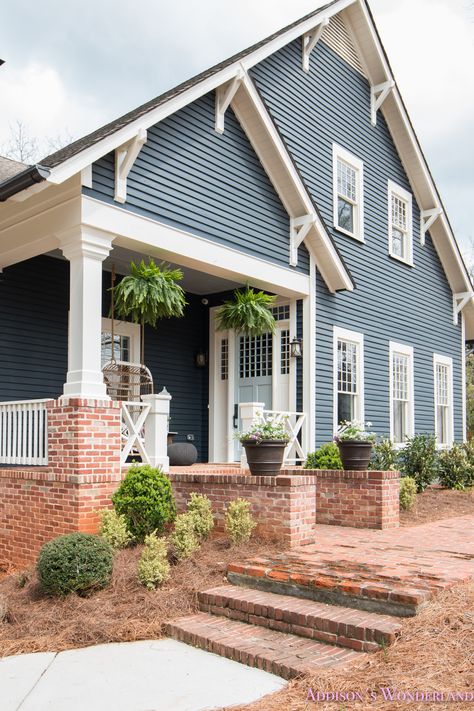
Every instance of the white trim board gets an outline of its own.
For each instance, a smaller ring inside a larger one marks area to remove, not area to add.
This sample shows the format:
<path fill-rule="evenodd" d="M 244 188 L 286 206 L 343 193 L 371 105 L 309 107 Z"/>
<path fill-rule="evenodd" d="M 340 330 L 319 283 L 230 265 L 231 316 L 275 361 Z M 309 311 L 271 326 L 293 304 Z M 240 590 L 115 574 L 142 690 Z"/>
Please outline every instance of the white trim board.
<path fill-rule="evenodd" d="M 250 280 L 254 286 L 272 291 L 282 296 L 293 296 L 301 298 L 310 292 L 309 276 L 271 263 L 257 257 L 227 247 L 185 231 L 178 229 L 89 197 L 83 195 L 82 202 L 83 224 L 115 235 L 114 244 L 176 263 L 230 280 L 244 283 Z"/>

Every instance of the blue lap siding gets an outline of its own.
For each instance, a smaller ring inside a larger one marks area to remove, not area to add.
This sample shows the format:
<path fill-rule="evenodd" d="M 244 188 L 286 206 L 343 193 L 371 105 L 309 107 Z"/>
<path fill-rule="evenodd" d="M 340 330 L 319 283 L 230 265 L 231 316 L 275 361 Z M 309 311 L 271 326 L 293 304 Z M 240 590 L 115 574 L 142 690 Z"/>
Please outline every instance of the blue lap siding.
<path fill-rule="evenodd" d="M 214 128 L 214 95 L 208 94 L 149 129 L 147 142 L 142 149 L 128 177 L 126 203 L 121 207 L 192 233 L 231 248 L 282 266 L 289 269 L 289 218 L 277 194 L 231 109 L 226 112 L 224 135 L 219 135 Z M 112 153 L 93 165 L 93 189 L 84 189 L 85 194 L 116 205 L 114 201 L 114 159 Z M 309 256 L 304 246 L 299 249 L 298 271 L 307 272 Z"/>
<path fill-rule="evenodd" d="M 415 404 L 415 427 L 417 431 L 434 432 L 434 399 L 433 352 L 453 357 L 455 439 L 462 439 L 461 327 L 452 324 L 452 293 L 435 249 L 429 236 L 424 247 L 419 244 L 419 209 L 413 198 L 413 268 L 388 256 L 388 201 L 387 184 L 388 178 L 411 192 L 411 188 L 383 116 L 379 113 L 376 128 L 370 122 L 370 90 L 368 81 L 321 41 L 312 54 L 310 74 L 301 71 L 301 44 L 299 40 L 284 48 L 253 69 L 253 77 L 319 209 L 356 284 L 355 292 L 330 294 L 321 278 L 317 274 L 316 327 L 316 425 L 318 445 L 330 439 L 333 433 L 333 325 L 363 333 L 365 353 L 365 416 L 379 433 L 389 434 L 389 340 L 414 346 Z M 334 141 L 364 162 L 364 245 L 333 229 L 333 196 L 332 145 Z"/>

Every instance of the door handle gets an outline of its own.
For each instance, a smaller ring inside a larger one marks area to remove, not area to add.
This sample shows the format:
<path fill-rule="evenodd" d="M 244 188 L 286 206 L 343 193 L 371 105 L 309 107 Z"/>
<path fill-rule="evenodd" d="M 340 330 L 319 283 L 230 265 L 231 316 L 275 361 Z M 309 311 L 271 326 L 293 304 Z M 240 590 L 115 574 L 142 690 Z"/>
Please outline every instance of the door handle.
<path fill-rule="evenodd" d="M 233 424 L 234 429 L 237 429 L 238 427 L 239 407 L 238 403 L 235 403 L 234 405 Z"/>

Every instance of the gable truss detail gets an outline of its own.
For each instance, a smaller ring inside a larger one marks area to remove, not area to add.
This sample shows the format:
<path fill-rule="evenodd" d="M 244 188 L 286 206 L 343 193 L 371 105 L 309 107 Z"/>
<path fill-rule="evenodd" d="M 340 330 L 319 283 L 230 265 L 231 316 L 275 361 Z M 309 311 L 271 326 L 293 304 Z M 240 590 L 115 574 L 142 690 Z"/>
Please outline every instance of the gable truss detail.
<path fill-rule="evenodd" d="M 387 97 L 395 86 L 395 82 L 391 79 L 371 87 L 371 122 L 374 127 L 377 121 L 377 112 L 380 108 Z"/>
<path fill-rule="evenodd" d="M 215 100 L 216 104 L 215 109 L 215 131 L 223 135 L 224 131 L 225 114 L 235 96 L 243 81 L 244 73 L 240 68 L 235 77 L 228 83 L 217 88 L 215 94 Z"/>
<path fill-rule="evenodd" d="M 125 203 L 127 195 L 127 178 L 136 160 L 141 149 L 147 140 L 147 132 L 145 128 L 140 128 L 135 136 L 129 141 L 115 150 L 115 188 L 114 199 L 116 202 Z"/>
<path fill-rule="evenodd" d="M 290 255 L 289 264 L 292 266 L 297 266 L 298 262 L 298 249 L 305 239 L 311 228 L 315 225 L 316 217 L 314 214 L 310 213 L 297 218 L 290 218 Z"/>
<path fill-rule="evenodd" d="M 310 57 L 311 53 L 320 39 L 325 28 L 329 23 L 329 18 L 325 17 L 312 31 L 305 33 L 302 37 L 302 68 L 305 72 L 309 72 L 310 68 Z"/>
<path fill-rule="evenodd" d="M 443 211 L 441 207 L 436 207 L 434 208 L 420 211 L 420 242 L 421 246 L 425 245 L 426 234 L 430 228 L 439 216 L 443 214 Z"/>
<path fill-rule="evenodd" d="M 454 325 L 457 325 L 459 320 L 459 315 L 467 304 L 474 298 L 474 291 L 468 291 L 464 292 L 453 294 L 453 321 Z"/>

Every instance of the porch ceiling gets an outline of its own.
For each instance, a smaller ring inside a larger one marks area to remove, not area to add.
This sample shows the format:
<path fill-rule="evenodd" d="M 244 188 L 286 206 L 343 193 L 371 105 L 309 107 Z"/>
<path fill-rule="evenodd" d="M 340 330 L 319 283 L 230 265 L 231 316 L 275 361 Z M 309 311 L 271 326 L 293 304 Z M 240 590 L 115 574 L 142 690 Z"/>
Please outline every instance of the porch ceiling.
<path fill-rule="evenodd" d="M 232 281 L 187 267 L 183 267 L 179 264 L 175 263 L 170 263 L 172 267 L 180 268 L 183 272 L 183 279 L 180 283 L 185 290 L 196 295 L 202 295 L 221 292 L 231 290 L 239 286 L 241 286 L 242 282 Z M 104 261 L 104 268 L 109 272 L 112 268 L 113 263 L 118 274 L 127 274 L 129 271 L 129 265 L 131 261 L 137 262 L 144 258 L 151 256 L 157 261 L 161 259 L 151 252 L 148 254 L 137 252 L 121 247 L 114 247 L 109 257 Z"/>

